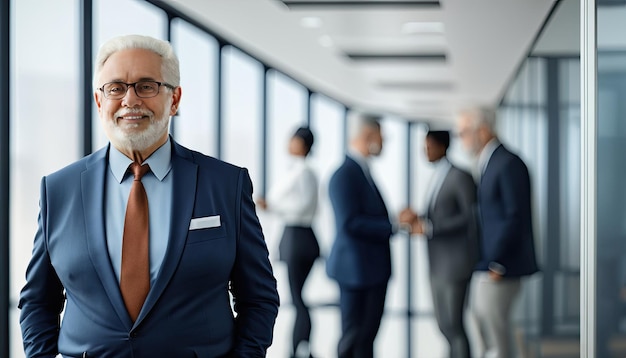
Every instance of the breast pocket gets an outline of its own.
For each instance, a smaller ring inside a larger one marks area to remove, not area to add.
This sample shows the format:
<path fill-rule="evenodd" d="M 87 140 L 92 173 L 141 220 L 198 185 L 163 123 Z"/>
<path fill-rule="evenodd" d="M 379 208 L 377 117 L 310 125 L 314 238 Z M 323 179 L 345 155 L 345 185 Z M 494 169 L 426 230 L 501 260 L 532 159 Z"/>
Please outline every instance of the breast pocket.
<path fill-rule="evenodd" d="M 212 240 L 216 240 L 227 236 L 227 232 L 225 227 L 226 226 L 222 225 L 218 227 L 192 230 L 188 231 L 187 245 L 199 243 Z"/>

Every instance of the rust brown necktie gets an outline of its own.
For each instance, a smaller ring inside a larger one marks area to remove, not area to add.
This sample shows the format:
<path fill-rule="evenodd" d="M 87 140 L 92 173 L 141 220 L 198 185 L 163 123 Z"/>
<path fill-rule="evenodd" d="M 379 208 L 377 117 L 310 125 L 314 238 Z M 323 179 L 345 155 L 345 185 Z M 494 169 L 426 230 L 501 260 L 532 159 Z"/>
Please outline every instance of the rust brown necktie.
<path fill-rule="evenodd" d="M 129 315 L 134 322 L 137 318 L 150 288 L 149 249 L 149 212 L 147 196 L 141 179 L 150 169 L 148 165 L 141 165 L 134 161 L 129 168 L 134 175 L 134 180 L 130 191 L 125 218 L 123 235 L 120 289 Z"/>

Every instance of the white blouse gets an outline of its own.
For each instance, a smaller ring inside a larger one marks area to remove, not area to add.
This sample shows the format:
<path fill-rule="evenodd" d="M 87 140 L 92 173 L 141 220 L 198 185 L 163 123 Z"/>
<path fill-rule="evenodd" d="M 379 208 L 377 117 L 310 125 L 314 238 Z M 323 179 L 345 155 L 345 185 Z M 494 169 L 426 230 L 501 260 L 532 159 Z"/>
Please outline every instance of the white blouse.
<path fill-rule="evenodd" d="M 267 202 L 268 210 L 277 214 L 283 219 L 285 225 L 311 227 L 317 207 L 318 199 L 318 182 L 316 176 L 303 157 L 295 157 L 294 162 L 289 171 L 286 175 L 282 177 L 270 191 L 267 198 Z"/>

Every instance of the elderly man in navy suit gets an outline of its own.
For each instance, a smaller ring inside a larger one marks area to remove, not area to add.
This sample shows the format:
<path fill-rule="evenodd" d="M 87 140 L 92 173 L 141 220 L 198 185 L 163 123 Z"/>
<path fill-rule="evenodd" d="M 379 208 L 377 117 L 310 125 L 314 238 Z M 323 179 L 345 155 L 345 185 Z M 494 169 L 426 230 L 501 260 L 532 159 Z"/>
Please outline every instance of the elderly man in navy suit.
<path fill-rule="evenodd" d="M 391 271 L 391 264 L 389 240 L 392 234 L 392 225 L 383 199 L 370 173 L 370 158 L 379 155 L 382 149 L 383 142 L 379 120 L 376 116 L 354 113 L 350 118 L 350 150 L 344 162 L 333 175 L 329 184 L 329 193 L 335 215 L 336 237 L 327 264 L 327 272 L 330 277 L 337 281 L 340 288 L 340 303 L 342 322 L 342 336 L 338 345 L 338 357 L 343 358 L 373 358 L 373 344 L 378 331 L 384 309 L 387 286 Z"/>
<path fill-rule="evenodd" d="M 264 357 L 272 341 L 272 332 L 278 309 L 278 296 L 266 246 L 252 200 L 252 185 L 247 171 L 182 147 L 168 135 L 170 117 L 177 112 L 181 96 L 179 65 L 170 43 L 149 37 L 132 35 L 114 38 L 102 46 L 97 57 L 94 78 L 95 102 L 110 145 L 42 179 L 39 222 L 32 257 L 26 274 L 27 282 L 20 295 L 21 324 L 26 357 L 112 357 L 121 358 L 162 357 Z M 229 292 L 234 299 L 233 312 Z"/>
<path fill-rule="evenodd" d="M 496 116 L 495 110 L 483 106 L 463 111 L 458 118 L 458 132 L 465 148 L 478 159 L 478 172 L 479 180 L 477 200 L 481 233 L 481 257 L 473 275 L 470 291 L 470 310 L 479 326 L 483 345 L 486 349 L 485 358 L 505 358 L 514 356 L 509 346 L 511 309 L 515 299 L 519 295 L 522 277 L 530 275 L 538 271 L 534 243 L 531 207 L 531 192 L 529 174 L 526 166 L 521 159 L 502 145 L 495 134 Z"/>

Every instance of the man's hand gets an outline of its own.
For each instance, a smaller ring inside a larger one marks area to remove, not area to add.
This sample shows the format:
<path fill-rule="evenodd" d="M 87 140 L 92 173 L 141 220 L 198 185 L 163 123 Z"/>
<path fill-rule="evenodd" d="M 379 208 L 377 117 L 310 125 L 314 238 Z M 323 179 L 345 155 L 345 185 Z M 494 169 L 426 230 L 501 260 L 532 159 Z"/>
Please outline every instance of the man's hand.
<path fill-rule="evenodd" d="M 425 233 L 424 230 L 424 225 L 423 221 L 418 218 L 416 218 L 416 219 L 412 224 L 412 228 L 411 233 L 415 235 L 415 234 L 422 235 Z"/>
<path fill-rule="evenodd" d="M 399 217 L 399 222 L 404 225 L 410 226 L 410 233 L 414 235 L 424 235 L 424 223 L 419 217 L 416 213 L 409 208 L 405 208 L 400 212 Z"/>
<path fill-rule="evenodd" d="M 489 277 L 494 281 L 499 281 L 501 280 L 503 276 L 498 273 L 494 272 L 496 271 L 489 270 Z"/>
<path fill-rule="evenodd" d="M 405 224 L 412 225 L 418 218 L 417 214 L 414 212 L 409 208 L 405 208 L 400 212 L 399 217 L 398 219 L 401 224 Z"/>

